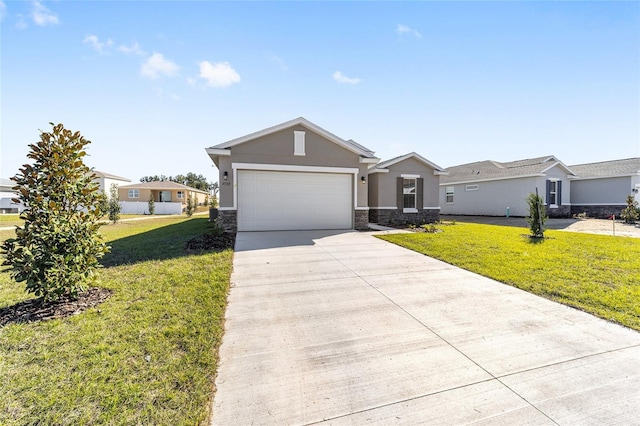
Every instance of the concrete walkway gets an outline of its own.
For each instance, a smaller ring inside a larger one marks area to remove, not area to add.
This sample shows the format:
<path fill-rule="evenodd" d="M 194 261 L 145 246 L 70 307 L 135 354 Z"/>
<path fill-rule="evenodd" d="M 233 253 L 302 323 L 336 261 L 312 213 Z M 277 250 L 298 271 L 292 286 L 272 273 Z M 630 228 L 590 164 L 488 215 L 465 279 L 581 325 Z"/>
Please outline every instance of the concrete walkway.
<path fill-rule="evenodd" d="M 582 312 L 552 302 L 374 238 L 369 232 L 288 232 L 239 233 L 216 386 L 212 425 L 287 424 L 441 424 L 623 425 L 640 424 L 640 333 L 609 323 Z"/>

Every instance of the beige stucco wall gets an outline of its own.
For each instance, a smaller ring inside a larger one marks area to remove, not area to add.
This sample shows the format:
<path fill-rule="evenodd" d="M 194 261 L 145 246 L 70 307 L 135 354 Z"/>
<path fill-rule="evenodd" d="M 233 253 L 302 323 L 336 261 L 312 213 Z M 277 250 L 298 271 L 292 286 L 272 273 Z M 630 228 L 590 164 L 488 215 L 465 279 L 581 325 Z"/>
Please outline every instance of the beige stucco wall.
<path fill-rule="evenodd" d="M 154 202 L 159 202 L 159 194 L 161 190 L 138 189 L 139 193 L 139 198 L 129 198 L 128 193 L 129 188 L 119 188 L 119 197 L 120 201 L 127 201 L 148 202 L 152 192 L 153 194 Z M 189 191 L 192 196 L 197 198 L 199 204 L 203 204 L 205 200 L 206 194 L 199 193 L 195 191 L 182 190 L 184 194 L 183 198 L 179 199 L 178 196 L 178 190 L 171 190 L 171 202 L 180 202 L 186 204 Z"/>
<path fill-rule="evenodd" d="M 389 173 L 375 173 L 370 176 L 369 184 L 372 186 L 369 191 L 370 197 L 369 201 L 371 207 L 397 207 L 397 178 L 404 174 L 410 174 L 417 175 L 424 180 L 423 195 L 423 206 L 420 208 L 434 208 L 439 206 L 439 176 L 434 174 L 434 169 L 427 166 L 413 157 L 389 166 Z"/>
<path fill-rule="evenodd" d="M 367 165 L 359 162 L 360 156 L 326 139 L 303 126 L 298 125 L 230 148 L 231 156 L 219 156 L 219 176 L 220 190 L 219 199 L 221 208 L 228 208 L 233 207 L 233 193 L 235 185 L 232 166 L 238 163 L 283 165 L 349 168 L 357 168 L 360 172 L 356 175 L 357 207 L 368 207 L 366 185 L 359 184 L 362 176 L 367 176 Z M 305 156 L 294 155 L 294 131 L 305 131 Z M 225 171 L 229 174 L 226 182 L 223 177 Z"/>

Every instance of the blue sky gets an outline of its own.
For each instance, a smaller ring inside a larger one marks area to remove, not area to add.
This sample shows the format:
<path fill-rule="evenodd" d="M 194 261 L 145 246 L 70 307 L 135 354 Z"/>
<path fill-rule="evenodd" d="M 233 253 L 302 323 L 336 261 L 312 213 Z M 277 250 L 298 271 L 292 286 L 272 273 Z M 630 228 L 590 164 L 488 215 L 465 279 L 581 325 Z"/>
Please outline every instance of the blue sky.
<path fill-rule="evenodd" d="M 1 177 L 11 177 L 26 160 L 27 144 L 38 141 L 39 130 L 49 130 L 48 122 L 60 123 L 90 139 L 88 166 L 137 181 L 142 175 L 196 172 L 216 181 L 216 172 L 204 148 L 301 116 L 343 138 L 356 140 L 384 159 L 414 151 L 443 167 L 487 159 L 507 161 L 553 154 L 568 165 L 640 156 L 640 2 L 291 2 L 7 1 L 0 1 Z"/>

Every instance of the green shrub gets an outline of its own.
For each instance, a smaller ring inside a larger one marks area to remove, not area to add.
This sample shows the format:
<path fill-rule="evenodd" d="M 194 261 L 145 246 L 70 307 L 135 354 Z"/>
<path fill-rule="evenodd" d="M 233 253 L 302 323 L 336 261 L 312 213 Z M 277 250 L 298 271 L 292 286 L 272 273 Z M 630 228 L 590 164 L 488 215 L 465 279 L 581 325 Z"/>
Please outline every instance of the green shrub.
<path fill-rule="evenodd" d="M 529 215 L 527 219 L 532 236 L 536 238 L 544 238 L 544 230 L 543 226 L 546 220 L 546 210 L 542 198 L 538 195 L 536 189 L 536 193 L 530 193 L 526 200 L 529 207 Z"/>
<path fill-rule="evenodd" d="M 149 213 L 150 215 L 154 215 L 155 211 L 155 202 L 153 196 L 153 194 L 151 194 L 148 203 L 148 207 Z"/>
<path fill-rule="evenodd" d="M 115 224 L 120 218 L 121 207 L 120 205 L 118 191 L 118 186 L 115 184 L 111 184 L 110 190 L 110 194 L 108 204 L 109 220 Z"/>
<path fill-rule="evenodd" d="M 108 249 L 99 233 L 99 220 L 103 213 L 100 209 L 101 195 L 94 180 L 95 176 L 83 162 L 83 158 L 86 154 L 84 147 L 91 143 L 78 133 L 64 129 L 63 124 L 53 125 L 53 132 L 41 132 L 40 141 L 30 145 L 28 156 L 34 163 L 24 165 L 12 179 L 16 182 L 20 199 L 26 208 L 21 215 L 25 225 L 16 227 L 16 237 L 8 239 L 1 245 L 5 258 L 3 265 L 8 267 L 12 278 L 19 282 L 26 282 L 26 291 L 40 297 L 45 301 L 54 300 L 64 295 L 75 297 L 95 276 L 96 269 L 100 267 L 99 260 Z"/>
<path fill-rule="evenodd" d="M 191 194 L 191 193 L 187 196 L 186 213 L 187 217 L 191 217 L 193 214 L 196 208 L 197 204 L 194 200 Z"/>
<path fill-rule="evenodd" d="M 633 195 L 628 195 L 626 201 L 627 207 L 621 211 L 620 217 L 625 221 L 623 222 L 630 224 L 634 224 L 640 217 L 638 205 L 638 202 L 635 200 Z"/>

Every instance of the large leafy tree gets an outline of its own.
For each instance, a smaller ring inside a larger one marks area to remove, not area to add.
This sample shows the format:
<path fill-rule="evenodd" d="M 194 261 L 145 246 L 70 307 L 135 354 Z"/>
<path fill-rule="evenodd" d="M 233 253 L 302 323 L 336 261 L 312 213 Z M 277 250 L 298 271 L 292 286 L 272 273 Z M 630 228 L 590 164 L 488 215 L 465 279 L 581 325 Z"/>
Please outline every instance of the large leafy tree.
<path fill-rule="evenodd" d="M 50 123 L 53 128 L 51 132 L 41 132 L 40 141 L 30 145 L 28 156 L 34 164 L 25 164 L 12 179 L 16 184 L 19 199 L 27 207 L 21 214 L 25 225 L 16 227 L 16 237 L 7 240 L 1 245 L 5 258 L 3 265 L 8 266 L 12 277 L 18 282 L 25 282 L 27 291 L 47 301 L 55 300 L 62 296 L 76 297 L 95 278 L 100 259 L 108 250 L 99 233 L 99 219 L 105 213 L 100 206 L 104 194 L 98 191 L 98 185 L 93 180 L 95 176 L 82 160 L 86 154 L 85 146 L 91 143 L 79 134 L 64 128 L 62 124 L 54 125 Z"/>

